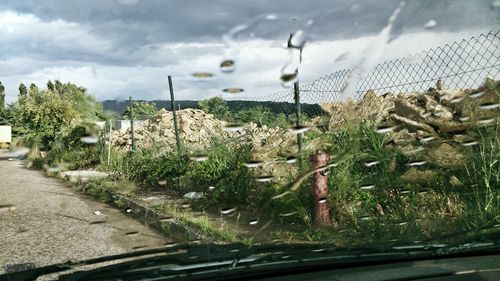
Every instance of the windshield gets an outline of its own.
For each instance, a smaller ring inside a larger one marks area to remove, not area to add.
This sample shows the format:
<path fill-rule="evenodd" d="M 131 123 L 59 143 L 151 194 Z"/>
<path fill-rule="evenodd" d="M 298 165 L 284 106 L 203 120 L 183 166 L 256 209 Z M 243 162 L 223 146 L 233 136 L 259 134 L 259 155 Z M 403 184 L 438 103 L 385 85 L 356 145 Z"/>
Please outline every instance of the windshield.
<path fill-rule="evenodd" d="M 282 255 L 295 253 L 286 245 L 309 245 L 321 253 L 321 246 L 338 247 L 344 256 L 374 248 L 386 250 L 451 248 L 461 251 L 460 245 L 499 245 L 483 236 L 500 231 L 500 33 L 500 1 L 392 1 L 148 1 L 144 0 L 74 1 L 50 0 L 46 1 L 1 1 L 0 11 L 0 275 L 33 268 L 180 245 L 237 245 L 242 247 L 281 246 Z M 191 262 L 206 261 L 216 254 L 200 251 L 192 253 Z M 217 250 L 232 253 L 240 250 L 230 247 Z M 339 252 L 331 251 L 327 256 L 340 256 Z"/>

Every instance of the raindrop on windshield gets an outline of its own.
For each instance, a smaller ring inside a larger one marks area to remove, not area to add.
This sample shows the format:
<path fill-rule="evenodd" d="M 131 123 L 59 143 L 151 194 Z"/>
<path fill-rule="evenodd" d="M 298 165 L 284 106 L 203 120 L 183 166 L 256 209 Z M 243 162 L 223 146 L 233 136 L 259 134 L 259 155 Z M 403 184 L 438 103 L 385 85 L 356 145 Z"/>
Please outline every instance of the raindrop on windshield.
<path fill-rule="evenodd" d="M 256 219 L 251 220 L 249 221 L 249 225 L 254 225 L 258 224 L 258 220 Z"/>
<path fill-rule="evenodd" d="M 264 163 L 261 161 L 250 161 L 245 163 L 244 162 L 244 166 L 248 167 L 249 168 L 256 168 L 262 165 Z"/>
<path fill-rule="evenodd" d="M 261 176 L 256 179 L 258 183 L 259 182 L 269 182 L 273 181 L 273 177 L 271 176 Z"/>
<path fill-rule="evenodd" d="M 234 71 L 235 69 L 235 61 L 233 60 L 228 59 L 223 61 L 222 61 L 220 65 L 220 70 L 225 73 L 229 73 Z"/>
<path fill-rule="evenodd" d="M 240 124 L 226 124 L 228 125 L 224 126 L 224 130 L 228 132 L 235 132 L 240 131 L 244 129 L 244 126 Z"/>
<path fill-rule="evenodd" d="M 302 30 L 296 30 L 298 31 L 294 32 L 290 40 L 290 46 L 293 48 L 297 48 L 302 49 L 306 42 L 304 31 Z"/>
<path fill-rule="evenodd" d="M 368 167 L 374 166 L 380 163 L 379 161 L 374 161 L 365 163 L 363 164 Z"/>
<path fill-rule="evenodd" d="M 471 118 L 468 116 L 465 116 L 457 118 L 462 122 L 465 122 L 469 120 Z"/>
<path fill-rule="evenodd" d="M 208 156 L 206 155 L 196 155 L 189 158 L 192 159 L 190 160 L 197 162 L 201 162 L 206 161 L 208 160 Z"/>
<path fill-rule="evenodd" d="M 493 118 L 483 118 L 479 120 L 479 124 L 488 124 L 493 122 L 496 120 Z"/>
<path fill-rule="evenodd" d="M 159 182 L 158 180 L 158 185 L 166 185 L 167 181 L 165 180 L 160 180 Z"/>
<path fill-rule="evenodd" d="M 192 74 L 193 77 L 198 78 L 210 78 L 214 76 L 212 73 L 208 72 L 196 72 Z"/>
<path fill-rule="evenodd" d="M 80 141 L 87 144 L 96 144 L 98 140 L 99 139 L 95 136 L 84 136 L 86 137 L 82 137 L 81 136 Z"/>
<path fill-rule="evenodd" d="M 387 126 L 379 126 L 378 128 L 377 126 L 376 132 L 380 134 L 384 134 L 392 131 L 396 128 L 395 127 Z"/>
<path fill-rule="evenodd" d="M 292 72 L 294 73 L 282 73 L 281 77 L 280 78 L 282 82 L 282 86 L 286 88 L 291 87 L 298 79 L 297 71 Z"/>
<path fill-rule="evenodd" d="M 481 97 L 483 94 L 484 96 L 484 91 L 480 91 L 482 92 L 473 93 L 475 94 L 470 94 L 469 97 L 473 99 Z"/>
<path fill-rule="evenodd" d="M 466 147 L 471 146 L 477 145 L 479 143 L 476 141 L 469 141 L 467 142 L 463 142 L 462 145 Z"/>
<path fill-rule="evenodd" d="M 289 130 L 287 131 L 297 134 L 301 134 L 306 132 L 309 131 L 310 128 L 306 126 L 296 126 L 289 128 Z"/>
<path fill-rule="evenodd" d="M 233 208 L 229 208 L 221 209 L 221 214 L 225 215 L 233 213 L 236 209 L 235 207 Z"/>
<path fill-rule="evenodd" d="M 318 201 L 319 204 L 322 204 L 327 202 L 327 198 L 320 198 Z"/>
<path fill-rule="evenodd" d="M 375 188 L 375 185 L 365 185 L 360 187 L 362 188 L 360 189 L 365 190 L 369 190 Z"/>
<path fill-rule="evenodd" d="M 291 164 L 293 164 L 297 162 L 297 158 L 293 156 L 288 157 L 286 159 L 286 163 Z"/>
<path fill-rule="evenodd" d="M 234 94 L 243 92 L 245 90 L 241 88 L 232 87 L 234 88 L 227 88 L 223 89 L 223 92 Z"/>
<path fill-rule="evenodd" d="M 434 20 L 430 20 L 424 24 L 424 27 L 428 29 L 431 29 L 437 26 L 437 22 Z"/>
<path fill-rule="evenodd" d="M 421 166 L 427 163 L 424 161 L 413 161 L 415 162 L 411 162 L 406 165 L 411 166 Z"/>
<path fill-rule="evenodd" d="M 500 107 L 500 103 L 484 103 L 479 106 L 480 109 L 485 110 L 495 109 L 499 107 Z"/>
<path fill-rule="evenodd" d="M 422 143 L 426 143 L 430 141 L 435 139 L 435 137 L 431 136 L 423 138 L 419 141 Z"/>
<path fill-rule="evenodd" d="M 265 17 L 267 20 L 276 20 L 279 18 L 274 14 L 270 14 Z"/>

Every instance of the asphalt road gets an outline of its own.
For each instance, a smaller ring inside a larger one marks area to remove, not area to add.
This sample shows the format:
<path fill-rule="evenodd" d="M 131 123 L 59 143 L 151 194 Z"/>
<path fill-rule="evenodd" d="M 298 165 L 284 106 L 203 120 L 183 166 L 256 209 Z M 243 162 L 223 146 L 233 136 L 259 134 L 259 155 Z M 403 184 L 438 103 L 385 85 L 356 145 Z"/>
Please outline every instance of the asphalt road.
<path fill-rule="evenodd" d="M 72 260 L 74 261 L 132 251 L 136 249 L 141 249 L 160 246 L 173 241 L 168 241 L 159 234 L 131 218 L 124 212 L 97 201 L 72 189 L 67 183 L 55 178 L 46 177 L 43 172 L 24 168 L 21 161 L 15 161 L 0 160 L 0 275 L 16 264 L 33 263 L 37 266 L 43 266 Z"/>

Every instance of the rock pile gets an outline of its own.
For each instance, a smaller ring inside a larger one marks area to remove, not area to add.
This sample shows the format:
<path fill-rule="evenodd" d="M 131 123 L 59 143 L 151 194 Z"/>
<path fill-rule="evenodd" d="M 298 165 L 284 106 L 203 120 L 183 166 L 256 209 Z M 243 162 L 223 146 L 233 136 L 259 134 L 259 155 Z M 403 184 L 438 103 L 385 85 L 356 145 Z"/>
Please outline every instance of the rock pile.
<path fill-rule="evenodd" d="M 453 167 L 462 165 L 465 159 L 463 152 L 466 146 L 473 145 L 476 137 L 471 127 L 478 125 L 482 126 L 495 125 L 498 118 L 498 109 L 500 100 L 500 82 L 488 78 L 485 83 L 477 89 L 458 90 L 452 89 L 443 89 L 442 81 L 438 81 L 436 88 L 432 88 L 422 93 L 410 93 L 396 94 L 388 93 L 379 96 L 373 91 L 368 91 L 361 100 L 355 102 L 323 104 L 322 108 L 330 115 L 329 130 L 334 130 L 346 124 L 354 116 L 359 119 L 370 119 L 375 121 L 381 131 L 385 129 L 385 143 L 399 148 L 405 155 L 421 155 L 424 161 L 431 162 L 440 167 Z"/>

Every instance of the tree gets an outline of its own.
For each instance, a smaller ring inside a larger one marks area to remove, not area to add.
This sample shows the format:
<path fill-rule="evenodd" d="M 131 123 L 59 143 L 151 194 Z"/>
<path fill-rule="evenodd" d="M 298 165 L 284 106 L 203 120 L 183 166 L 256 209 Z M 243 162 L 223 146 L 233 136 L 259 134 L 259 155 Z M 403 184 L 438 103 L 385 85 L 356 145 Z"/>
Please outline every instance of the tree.
<path fill-rule="evenodd" d="M 55 91 L 55 87 L 51 80 L 48 80 L 47 84 L 47 88 L 48 90 L 53 92 Z"/>
<path fill-rule="evenodd" d="M 20 83 L 19 88 L 19 96 L 20 98 L 23 97 L 27 96 L 27 90 L 26 86 L 22 83 Z"/>
<path fill-rule="evenodd" d="M 86 93 L 85 89 L 70 83 L 63 84 L 61 82 L 58 88 L 68 94 L 64 96 L 55 91 L 39 91 L 36 87 L 30 88 L 30 96 L 24 96 L 17 106 L 17 118 L 22 126 L 27 131 L 22 135 L 31 146 L 37 145 L 49 150 L 53 142 L 57 137 L 65 134 L 71 130 L 71 128 L 78 124 L 90 123 L 97 120 L 102 111 L 102 107 L 96 102 L 94 98 Z"/>
<path fill-rule="evenodd" d="M 3 110 L 5 106 L 5 88 L 0 80 L 0 112 L 3 111 Z"/>
<path fill-rule="evenodd" d="M 157 113 L 159 111 L 158 110 L 155 104 L 150 102 L 144 101 L 140 102 L 136 101 L 138 102 L 132 102 L 133 116 L 134 118 L 147 117 L 151 116 Z M 123 115 L 124 118 L 130 118 L 130 107 L 129 105 Z"/>
<path fill-rule="evenodd" d="M 215 117 L 222 120 L 230 121 L 231 117 L 231 113 L 227 104 L 222 98 L 218 97 L 213 97 L 208 99 L 202 100 L 198 102 L 198 106 L 206 113 L 212 114 Z"/>

